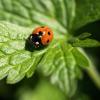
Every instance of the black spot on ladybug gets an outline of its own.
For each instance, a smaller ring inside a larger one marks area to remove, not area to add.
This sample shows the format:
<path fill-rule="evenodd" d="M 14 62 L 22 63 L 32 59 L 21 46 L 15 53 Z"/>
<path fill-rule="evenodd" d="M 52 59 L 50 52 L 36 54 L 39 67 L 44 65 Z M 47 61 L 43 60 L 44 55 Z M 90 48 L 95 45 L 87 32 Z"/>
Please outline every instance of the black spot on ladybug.
<path fill-rule="evenodd" d="M 44 26 L 40 27 L 43 28 L 44 28 Z"/>
<path fill-rule="evenodd" d="M 49 40 L 47 40 L 47 43 L 49 43 Z"/>
<path fill-rule="evenodd" d="M 39 35 L 42 36 L 43 34 L 43 32 L 39 31 Z"/>
<path fill-rule="evenodd" d="M 48 32 L 48 35 L 50 35 L 50 32 Z"/>

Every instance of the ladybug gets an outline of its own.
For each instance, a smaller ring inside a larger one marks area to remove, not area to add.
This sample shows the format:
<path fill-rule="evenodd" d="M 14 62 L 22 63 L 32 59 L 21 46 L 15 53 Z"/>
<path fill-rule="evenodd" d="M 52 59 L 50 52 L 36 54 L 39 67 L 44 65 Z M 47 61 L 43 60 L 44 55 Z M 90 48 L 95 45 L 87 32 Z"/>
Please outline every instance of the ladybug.
<path fill-rule="evenodd" d="M 53 33 L 51 29 L 47 26 L 41 26 L 43 27 L 39 27 L 34 30 L 33 31 L 29 38 L 30 41 L 34 46 L 36 48 L 43 46 L 46 46 L 47 45 L 52 41 L 53 37 Z"/>

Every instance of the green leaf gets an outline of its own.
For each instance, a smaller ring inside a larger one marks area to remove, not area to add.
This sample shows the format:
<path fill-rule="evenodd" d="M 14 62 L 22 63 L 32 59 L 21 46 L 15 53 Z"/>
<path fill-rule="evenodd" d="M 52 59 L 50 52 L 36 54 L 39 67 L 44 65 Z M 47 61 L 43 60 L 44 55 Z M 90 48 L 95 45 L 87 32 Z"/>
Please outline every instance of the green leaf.
<path fill-rule="evenodd" d="M 36 88 L 30 88 L 30 86 L 24 86 L 17 91 L 17 95 L 16 95 L 18 99 L 19 100 L 67 100 L 66 96 L 62 93 L 64 92 L 62 92 L 56 87 L 52 85 L 47 81 L 43 79 L 41 79 L 37 84 L 35 87 Z"/>
<path fill-rule="evenodd" d="M 84 39 L 91 36 L 93 34 L 89 33 L 83 33 L 78 36 L 76 37 L 81 40 L 82 39 Z"/>
<path fill-rule="evenodd" d="M 73 36 L 70 38 L 69 38 L 68 42 L 72 44 L 73 44 L 80 40 L 83 40 L 91 36 L 93 34 L 87 33 L 83 33 L 79 35 L 74 37 Z"/>
<path fill-rule="evenodd" d="M 53 47 L 55 48 L 50 49 L 43 57 L 42 61 L 41 62 L 38 66 L 38 70 L 40 74 L 41 73 L 46 76 L 49 76 L 51 81 L 51 83 L 56 85 L 70 97 L 74 94 L 77 86 L 77 82 L 76 78 L 77 80 L 76 76 L 77 76 L 75 71 L 76 63 L 75 59 L 71 51 L 72 49 L 73 48 L 69 45 L 65 44 L 62 42 L 60 43 L 54 43 L 57 44 Z M 54 53 L 54 54 L 51 53 L 55 52 Z"/>
<path fill-rule="evenodd" d="M 31 52 L 25 49 L 25 44 L 27 43 L 25 43 L 27 38 L 31 32 L 31 29 L 29 28 L 20 27 L 16 25 L 8 23 L 2 22 L 0 22 L 0 79 L 4 79 L 2 78 L 7 77 L 7 82 L 11 84 L 15 83 L 19 81 L 25 77 L 25 76 L 30 77 L 34 72 L 42 56 L 46 51 L 48 49 L 39 50 L 41 51 L 34 50 L 34 52 Z M 32 70 L 32 73 L 29 71 Z"/>
<path fill-rule="evenodd" d="M 80 54 L 81 56 L 77 57 L 73 52 L 73 47 L 69 44 L 67 44 L 66 40 L 67 36 L 61 35 L 64 33 L 68 33 L 68 30 L 72 28 L 72 24 L 75 16 L 75 0 L 0 0 L 0 20 L 3 20 L 14 23 L 15 24 L 13 24 L 2 22 L 0 24 L 0 79 L 7 77 L 7 82 L 11 84 L 19 81 L 25 77 L 31 77 L 34 73 L 34 72 L 37 67 L 38 72 L 45 76 L 46 76 L 50 79 L 51 83 L 55 84 L 70 97 L 74 94 L 77 86 L 77 79 L 76 67 L 78 68 L 77 64 L 78 65 L 82 66 L 84 65 L 88 65 L 86 62 L 84 55 Z M 41 25 L 47 25 L 53 29 L 54 33 L 54 38 L 52 42 L 47 48 L 40 50 L 34 50 L 34 52 L 31 52 L 25 49 L 25 43 L 27 38 L 35 27 L 39 26 Z M 76 22 L 80 22 L 79 17 L 75 17 L 79 20 Z M 79 59 L 81 59 L 82 63 L 83 64 L 80 64 Z M 20 26 L 14 25 L 18 24 L 22 26 Z M 23 26 L 25 27 L 20 27 Z M 26 28 L 29 27 L 31 28 Z"/>
<path fill-rule="evenodd" d="M 87 24 L 95 21 L 100 20 L 100 1 L 96 0 L 77 0 L 76 3 L 76 16 L 74 21 L 73 28 L 75 30 Z"/>
<path fill-rule="evenodd" d="M 66 32 L 66 27 L 70 27 L 73 20 L 75 16 L 75 1 L 73 0 L 44 0 L 46 1 L 42 0 L 0 0 L 0 20 L 4 20 L 18 24 L 23 25 L 21 26 L 26 26 L 30 27 L 29 26 L 33 27 L 39 25 L 47 25 L 55 29 L 64 33 Z"/>
<path fill-rule="evenodd" d="M 25 77 L 31 77 L 33 74 L 37 66 L 38 66 L 39 71 L 42 67 L 42 70 L 39 72 L 46 76 L 51 76 L 50 79 L 52 83 L 58 85 L 61 89 L 63 91 L 68 95 L 73 95 L 76 89 L 77 80 L 76 78 L 75 67 L 76 65 L 75 60 L 70 50 L 71 46 L 63 45 L 66 47 L 62 47 L 64 41 L 65 43 L 66 41 L 67 36 L 64 36 L 63 33 L 68 33 L 68 29 L 71 28 L 73 20 L 75 16 L 75 0 L 24 0 L 0 0 L 0 20 L 3 20 L 8 21 L 14 23 L 14 24 L 13 24 L 2 22 L 0 24 L 0 33 L 1 41 L 0 46 L 1 64 L 0 62 L 1 68 L 1 76 L 0 74 L 1 79 L 5 77 L 7 77 L 7 82 L 10 83 L 15 83 L 19 81 Z M 53 29 L 54 33 L 54 39 L 52 43 L 46 48 L 38 51 L 36 49 L 34 52 L 30 52 L 25 49 L 25 43 L 27 38 L 32 31 L 31 27 L 34 28 L 40 25 L 47 25 Z M 20 27 L 16 25 L 15 24 L 18 24 L 25 27 Z M 52 54 L 55 50 L 56 54 Z M 30 27 L 31 28 L 26 28 L 26 26 Z M 57 59 L 57 63 L 56 61 L 55 59 Z M 56 80 L 53 79 L 57 78 L 56 79 Z M 69 48 L 68 50 L 66 49 Z"/>
<path fill-rule="evenodd" d="M 73 40 L 71 44 L 73 45 L 71 46 L 78 47 L 95 47 L 100 46 L 100 42 L 96 40 L 87 38 L 87 39 L 82 40 L 76 39 L 74 41 Z"/>
<path fill-rule="evenodd" d="M 85 53 L 82 51 L 82 49 L 73 48 L 72 52 L 76 60 L 77 64 L 81 67 L 86 68 L 84 67 L 89 67 L 90 63 L 89 65 L 89 60 Z"/>
<path fill-rule="evenodd" d="M 37 67 L 37 71 L 46 77 L 49 77 L 51 83 L 56 85 L 64 92 L 70 97 L 74 94 L 77 86 L 77 79 L 78 79 L 76 71 L 76 61 L 72 53 L 72 51 L 73 47 L 69 44 L 66 43 L 66 37 L 63 35 L 58 34 L 56 35 L 55 33 L 55 36 L 53 40 L 49 46 L 43 49 L 39 50 L 33 50 L 33 52 L 32 52 L 29 50 L 25 49 L 26 45 L 26 40 L 30 34 L 32 30 L 31 28 L 22 27 L 12 24 L 5 22 L 1 22 L 0 25 L 0 38 L 3 37 L 7 39 L 2 39 L 2 41 L 0 41 L 0 79 L 7 77 L 7 83 L 8 83 L 12 84 L 17 82 L 24 78 L 25 76 L 27 77 L 31 77 L 34 73 L 34 72 Z"/>

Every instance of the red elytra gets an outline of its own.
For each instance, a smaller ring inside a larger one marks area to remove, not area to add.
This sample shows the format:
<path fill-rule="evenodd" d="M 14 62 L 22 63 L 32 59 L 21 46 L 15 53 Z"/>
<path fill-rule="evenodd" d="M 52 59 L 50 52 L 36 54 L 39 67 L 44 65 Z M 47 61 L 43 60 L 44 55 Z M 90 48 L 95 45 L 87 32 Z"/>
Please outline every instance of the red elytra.
<path fill-rule="evenodd" d="M 43 26 L 45 27 L 39 27 L 35 29 L 32 33 L 34 36 L 34 34 L 38 35 L 41 39 L 41 43 L 42 45 L 46 45 L 50 43 L 52 41 L 53 37 L 53 31 L 47 26 Z"/>

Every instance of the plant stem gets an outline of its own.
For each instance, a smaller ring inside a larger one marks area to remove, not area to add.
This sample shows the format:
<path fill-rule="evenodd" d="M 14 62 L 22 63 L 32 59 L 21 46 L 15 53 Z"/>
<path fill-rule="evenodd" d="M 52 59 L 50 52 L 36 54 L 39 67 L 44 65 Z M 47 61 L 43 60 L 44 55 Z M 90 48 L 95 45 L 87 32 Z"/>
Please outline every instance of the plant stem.
<path fill-rule="evenodd" d="M 100 89 L 100 75 L 96 69 L 91 63 L 90 66 L 91 67 L 86 68 L 86 70 L 89 75 L 98 88 Z"/>

